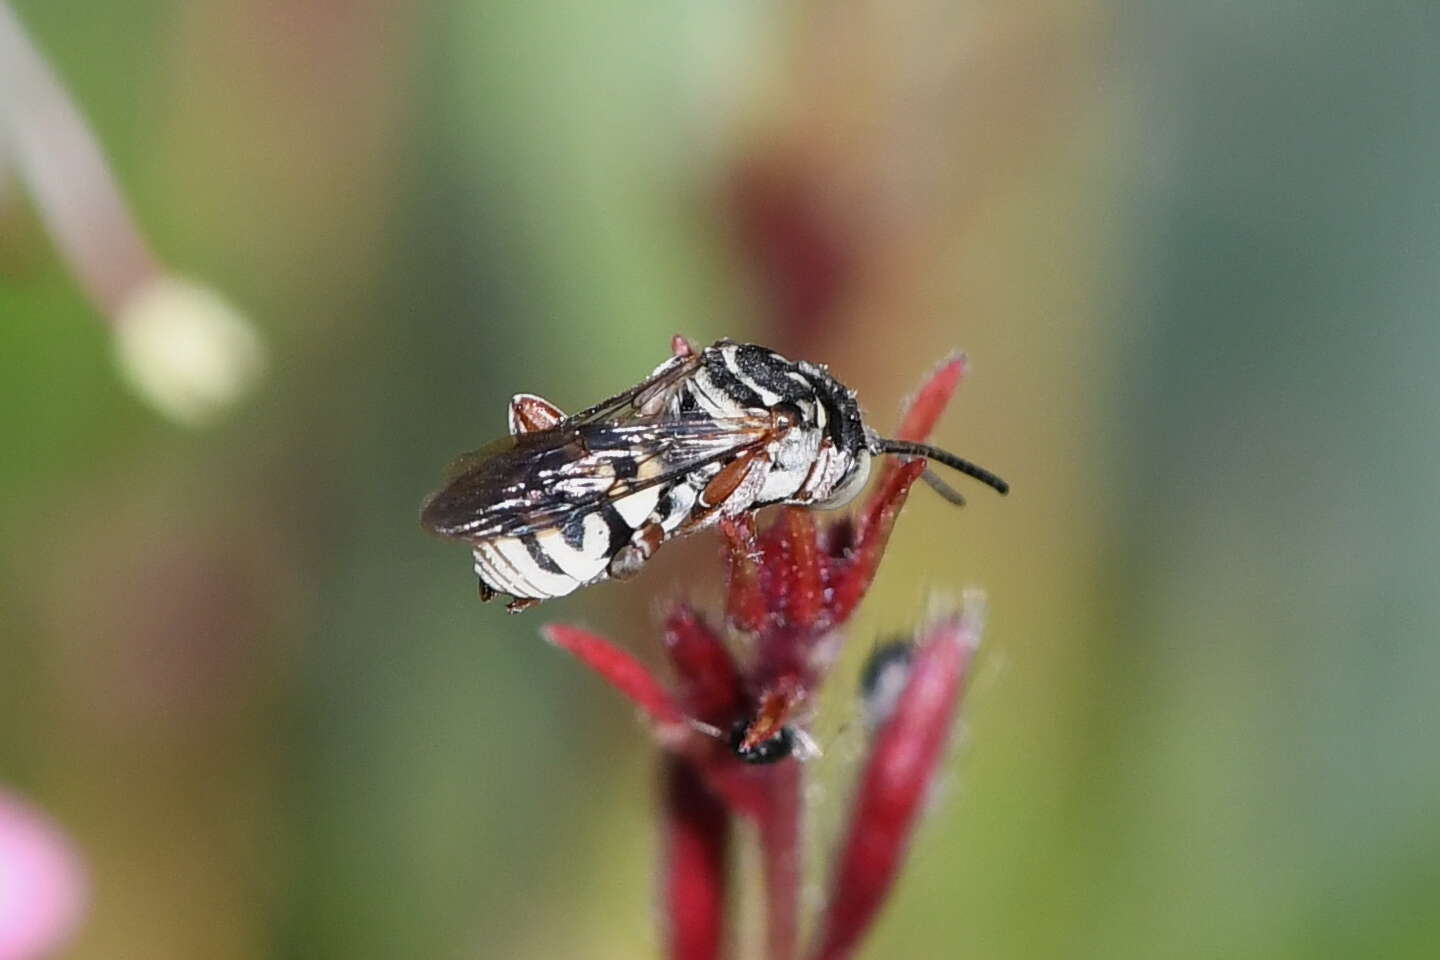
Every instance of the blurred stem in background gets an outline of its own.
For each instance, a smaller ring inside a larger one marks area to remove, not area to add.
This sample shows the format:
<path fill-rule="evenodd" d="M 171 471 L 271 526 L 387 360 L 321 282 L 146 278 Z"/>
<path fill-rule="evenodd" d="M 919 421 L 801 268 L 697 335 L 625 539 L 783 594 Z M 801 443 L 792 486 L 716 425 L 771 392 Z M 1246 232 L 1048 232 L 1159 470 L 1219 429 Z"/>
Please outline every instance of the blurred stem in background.
<path fill-rule="evenodd" d="M 261 342 L 251 323 L 214 291 L 171 274 L 156 260 L 139 230 L 91 130 L 40 52 L 36 49 L 8 3 L 0 0 L 0 178 L 12 160 L 53 240 L 78 283 L 98 311 L 113 324 L 118 365 L 134 389 L 166 416 L 189 425 L 205 424 L 247 392 L 259 377 L 265 363 Z"/>

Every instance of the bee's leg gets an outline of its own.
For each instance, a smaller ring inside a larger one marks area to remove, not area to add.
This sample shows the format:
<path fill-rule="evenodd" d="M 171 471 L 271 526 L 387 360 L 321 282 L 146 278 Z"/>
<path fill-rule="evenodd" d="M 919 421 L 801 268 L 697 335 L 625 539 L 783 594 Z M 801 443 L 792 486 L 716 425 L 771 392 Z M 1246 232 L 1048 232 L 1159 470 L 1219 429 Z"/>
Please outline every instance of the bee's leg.
<path fill-rule="evenodd" d="M 563 411 L 555 405 L 536 395 L 522 393 L 512 396 L 508 410 L 509 429 L 512 436 L 549 429 L 555 426 L 565 419 Z"/>
<path fill-rule="evenodd" d="M 542 602 L 540 598 L 513 598 L 506 606 L 507 612 L 511 614 L 521 613 L 537 605 Z"/>
<path fill-rule="evenodd" d="M 611 578 L 619 580 L 629 579 L 638 573 L 645 563 L 665 539 L 664 529 L 658 521 L 651 521 L 637 531 L 629 542 L 617 552 L 608 565 L 607 572 Z"/>
<path fill-rule="evenodd" d="M 713 476 L 700 491 L 689 515 L 678 528 L 677 535 L 684 536 L 709 526 L 724 516 L 738 515 L 753 503 L 754 496 L 763 482 L 764 472 L 768 467 L 769 459 L 762 450 L 744 454 L 729 463 Z"/>
<path fill-rule="evenodd" d="M 753 502 L 769 465 L 769 457 L 761 447 L 741 455 L 729 463 L 711 478 L 701 492 L 697 502 L 698 506 L 707 513 L 717 508 L 727 515 L 739 513 Z"/>
<path fill-rule="evenodd" d="M 478 591 L 481 602 L 488 602 L 496 596 L 495 591 L 483 579 L 478 581 Z"/>

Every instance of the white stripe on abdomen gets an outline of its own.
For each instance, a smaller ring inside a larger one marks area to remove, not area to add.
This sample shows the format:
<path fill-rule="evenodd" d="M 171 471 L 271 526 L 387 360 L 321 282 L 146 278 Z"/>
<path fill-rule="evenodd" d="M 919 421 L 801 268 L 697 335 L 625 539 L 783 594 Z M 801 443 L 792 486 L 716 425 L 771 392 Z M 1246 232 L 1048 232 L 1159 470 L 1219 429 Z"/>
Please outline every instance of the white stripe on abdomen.
<path fill-rule="evenodd" d="M 613 505 L 624 521 L 633 529 L 638 529 L 643 526 L 655 508 L 662 491 L 660 486 L 653 486 L 617 499 Z"/>
<path fill-rule="evenodd" d="M 547 530 L 537 535 L 537 542 L 546 555 L 568 575 L 581 583 L 587 583 L 603 572 L 610 559 L 608 553 L 610 542 L 609 526 L 597 512 L 592 512 L 583 517 L 581 544 L 577 549 L 566 542 L 560 530 L 556 529 Z"/>
<path fill-rule="evenodd" d="M 477 544 L 473 550 L 476 572 L 492 589 L 517 597 L 544 598 L 564 596 L 581 586 L 583 581 L 564 573 L 557 574 L 543 569 L 535 560 L 519 538 L 506 537 Z"/>

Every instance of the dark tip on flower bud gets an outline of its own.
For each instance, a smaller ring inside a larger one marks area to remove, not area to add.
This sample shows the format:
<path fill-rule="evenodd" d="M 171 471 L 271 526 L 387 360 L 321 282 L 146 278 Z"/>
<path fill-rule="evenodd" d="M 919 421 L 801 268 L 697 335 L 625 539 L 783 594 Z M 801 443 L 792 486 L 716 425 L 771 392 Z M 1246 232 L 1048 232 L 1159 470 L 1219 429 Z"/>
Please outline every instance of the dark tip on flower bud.
<path fill-rule="evenodd" d="M 860 689 L 863 721 L 867 731 L 872 734 L 887 722 L 893 713 L 907 682 L 914 651 L 914 644 L 906 639 L 895 639 L 875 647 L 867 660 L 861 674 Z"/>
<path fill-rule="evenodd" d="M 733 725 L 730 732 L 729 745 L 736 757 L 747 764 L 767 764 L 776 762 L 792 755 L 795 747 L 795 737 L 793 729 L 788 726 L 782 726 L 771 736 L 757 742 L 751 742 L 748 736 L 752 723 L 746 720 L 740 720 Z"/>

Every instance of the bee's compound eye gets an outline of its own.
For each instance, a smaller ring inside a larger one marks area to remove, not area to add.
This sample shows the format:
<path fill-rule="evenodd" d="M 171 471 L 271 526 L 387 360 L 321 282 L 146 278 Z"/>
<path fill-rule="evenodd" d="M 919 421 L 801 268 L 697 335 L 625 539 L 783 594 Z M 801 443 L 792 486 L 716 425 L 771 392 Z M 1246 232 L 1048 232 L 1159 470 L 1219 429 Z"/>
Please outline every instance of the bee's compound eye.
<path fill-rule="evenodd" d="M 772 414 L 776 427 L 784 429 L 799 426 L 805 422 L 805 414 L 798 405 L 790 402 L 779 402 L 771 408 Z"/>
<path fill-rule="evenodd" d="M 739 720 L 731 727 L 729 746 L 739 760 L 749 764 L 767 764 L 776 762 L 790 756 L 795 750 L 795 734 L 791 727 L 783 726 L 772 736 L 758 743 L 747 746 L 744 742 L 751 723 L 745 720 Z"/>
<path fill-rule="evenodd" d="M 815 506 L 828 509 L 843 506 L 851 501 L 860 493 L 868 479 L 871 465 L 871 458 L 868 452 L 862 449 L 847 456 L 842 453 L 835 461 L 843 465 L 843 470 L 838 477 L 826 477 L 833 482 L 828 490 L 823 489 L 817 491 Z"/>

